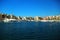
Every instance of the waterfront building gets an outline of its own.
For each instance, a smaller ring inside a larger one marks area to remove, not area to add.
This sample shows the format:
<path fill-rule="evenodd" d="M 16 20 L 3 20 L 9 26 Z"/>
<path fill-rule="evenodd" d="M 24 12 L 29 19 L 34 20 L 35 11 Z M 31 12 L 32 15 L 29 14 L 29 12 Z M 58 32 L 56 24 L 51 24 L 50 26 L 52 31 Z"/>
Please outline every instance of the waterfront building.
<path fill-rule="evenodd" d="M 50 21 L 51 19 L 52 21 L 52 16 L 48 16 Z"/>
<path fill-rule="evenodd" d="M 56 16 L 52 16 L 52 20 L 56 20 Z"/>
<path fill-rule="evenodd" d="M 59 21 L 60 19 L 60 14 L 59 16 Z"/>
<path fill-rule="evenodd" d="M 17 18 L 19 19 L 16 20 L 22 20 L 22 17 L 18 16 Z"/>
<path fill-rule="evenodd" d="M 56 20 L 59 20 L 59 16 L 56 16 Z"/>
<path fill-rule="evenodd" d="M 34 16 L 34 20 L 38 21 L 39 20 L 37 15 L 35 18 Z"/>
<path fill-rule="evenodd" d="M 10 15 L 10 19 L 12 19 L 13 15 L 11 13 Z"/>
<path fill-rule="evenodd" d="M 27 18 L 26 17 L 22 17 L 22 20 L 27 20 Z"/>
<path fill-rule="evenodd" d="M 10 19 L 19 19 L 17 17 L 11 14 L 10 17 Z"/>
<path fill-rule="evenodd" d="M 33 17 L 29 17 L 30 21 L 34 20 L 34 18 Z"/>
<path fill-rule="evenodd" d="M 50 18 L 48 17 L 44 17 L 43 20 L 48 20 Z"/>
<path fill-rule="evenodd" d="M 44 18 L 42 18 L 38 16 L 34 17 L 34 20 L 39 21 L 43 19 Z"/>
<path fill-rule="evenodd" d="M 32 17 L 26 17 L 26 19 L 30 21 L 34 20 L 34 18 Z"/>
<path fill-rule="evenodd" d="M 60 16 L 56 16 L 56 20 L 60 20 Z"/>
<path fill-rule="evenodd" d="M 17 17 L 19 21 L 20 19 L 19 15 L 18 17 Z"/>
<path fill-rule="evenodd" d="M 55 16 L 49 16 L 44 18 L 47 20 L 55 20 Z"/>
<path fill-rule="evenodd" d="M 10 19 L 12 17 L 9 15 L 7 15 L 7 18 Z"/>

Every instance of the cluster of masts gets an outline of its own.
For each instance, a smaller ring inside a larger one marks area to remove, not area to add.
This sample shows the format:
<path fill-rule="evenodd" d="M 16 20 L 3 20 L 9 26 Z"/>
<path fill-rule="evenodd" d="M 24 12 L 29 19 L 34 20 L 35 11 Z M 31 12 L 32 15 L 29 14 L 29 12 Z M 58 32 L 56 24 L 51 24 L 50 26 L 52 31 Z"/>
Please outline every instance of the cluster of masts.
<path fill-rule="evenodd" d="M 60 22 L 60 15 L 56 16 L 48 16 L 43 18 L 38 16 L 34 17 L 21 17 L 19 16 L 17 17 L 13 15 L 1 14 L 0 15 L 0 21 L 20 21 L 24 20 L 27 21 L 44 21 L 51 20 L 49 21 L 53 20 L 56 21 L 54 20 L 59 20 Z"/>

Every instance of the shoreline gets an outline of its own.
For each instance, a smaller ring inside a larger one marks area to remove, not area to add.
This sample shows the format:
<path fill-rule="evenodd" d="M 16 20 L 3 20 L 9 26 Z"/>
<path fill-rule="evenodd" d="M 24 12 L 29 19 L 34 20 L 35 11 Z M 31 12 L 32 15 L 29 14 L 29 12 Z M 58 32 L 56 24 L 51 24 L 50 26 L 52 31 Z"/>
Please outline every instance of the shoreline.
<path fill-rule="evenodd" d="M 24 21 L 28 21 L 32 22 L 30 21 L 39 22 L 60 22 L 60 15 L 54 16 L 50 16 L 42 17 L 38 16 L 32 17 L 24 17 L 11 15 L 5 14 L 0 14 L 0 21 L 3 22 L 17 22 Z"/>
<path fill-rule="evenodd" d="M 24 21 L 33 22 L 31 21 L 36 22 L 60 22 L 60 20 L 18 20 L 12 19 L 14 20 L 11 19 L 9 20 L 0 20 L 0 22 L 19 22 Z"/>

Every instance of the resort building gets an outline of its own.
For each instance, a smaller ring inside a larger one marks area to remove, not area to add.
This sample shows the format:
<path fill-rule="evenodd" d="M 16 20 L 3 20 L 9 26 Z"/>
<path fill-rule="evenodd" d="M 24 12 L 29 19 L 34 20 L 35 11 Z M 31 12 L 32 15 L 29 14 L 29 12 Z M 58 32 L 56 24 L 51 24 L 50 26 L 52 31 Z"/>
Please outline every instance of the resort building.
<path fill-rule="evenodd" d="M 48 20 L 50 18 L 48 17 L 44 17 L 43 20 Z"/>
<path fill-rule="evenodd" d="M 35 19 L 32 17 L 27 17 L 25 18 L 29 21 L 33 21 Z"/>
<path fill-rule="evenodd" d="M 60 19 L 60 14 L 59 16 L 59 21 Z"/>
<path fill-rule="evenodd" d="M 27 18 L 26 17 L 22 17 L 22 20 L 27 20 Z"/>
<path fill-rule="evenodd" d="M 43 19 L 44 18 L 42 18 L 38 16 L 34 17 L 35 22 L 36 21 L 39 21 Z"/>
<path fill-rule="evenodd" d="M 60 16 L 56 16 L 56 20 L 60 20 Z"/>
<path fill-rule="evenodd" d="M 20 20 L 18 21 L 22 20 L 22 17 L 18 16 L 17 18 L 19 19 L 16 20 Z"/>
<path fill-rule="evenodd" d="M 52 16 L 48 16 L 49 20 L 52 20 Z"/>
<path fill-rule="evenodd" d="M 54 20 L 55 18 L 55 16 L 50 16 L 43 18 L 43 20 Z"/>
<path fill-rule="evenodd" d="M 17 17 L 11 14 L 10 17 L 10 19 L 17 19 Z"/>

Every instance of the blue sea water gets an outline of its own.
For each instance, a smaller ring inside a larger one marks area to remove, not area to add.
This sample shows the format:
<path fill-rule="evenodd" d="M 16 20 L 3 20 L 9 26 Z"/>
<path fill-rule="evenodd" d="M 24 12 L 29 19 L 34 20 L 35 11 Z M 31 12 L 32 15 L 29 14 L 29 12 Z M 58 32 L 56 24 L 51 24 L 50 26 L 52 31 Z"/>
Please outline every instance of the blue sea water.
<path fill-rule="evenodd" d="M 60 40 L 60 22 L 30 22 L 26 21 L 22 21 L 20 22 L 7 22 L 9 23 L 0 22 L 0 40 Z"/>

